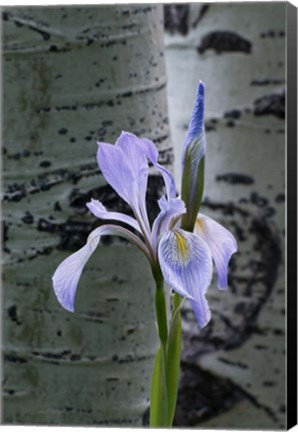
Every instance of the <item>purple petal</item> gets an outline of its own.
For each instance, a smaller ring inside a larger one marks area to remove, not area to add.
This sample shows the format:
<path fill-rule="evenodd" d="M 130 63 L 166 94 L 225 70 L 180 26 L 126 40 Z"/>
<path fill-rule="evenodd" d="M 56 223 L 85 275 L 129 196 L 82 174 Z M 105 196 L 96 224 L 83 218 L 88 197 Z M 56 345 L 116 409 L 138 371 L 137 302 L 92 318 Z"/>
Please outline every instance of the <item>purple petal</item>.
<path fill-rule="evenodd" d="M 158 150 L 153 142 L 146 138 L 139 138 L 132 134 L 128 132 L 122 132 L 116 143 L 116 145 L 122 148 L 133 162 L 134 166 L 133 168 L 135 172 L 140 171 L 141 174 L 143 170 L 141 159 L 145 156 L 149 159 L 152 164 L 160 171 L 164 179 L 166 186 L 167 194 L 168 198 L 174 198 L 176 194 L 175 182 L 171 173 L 157 162 L 158 158 Z M 146 191 L 147 185 L 147 177 L 143 176 L 143 183 L 141 180 L 141 176 L 139 173 L 139 181 Z M 147 168 L 147 162 L 146 165 Z"/>
<path fill-rule="evenodd" d="M 189 299 L 190 303 L 191 304 L 194 311 L 195 315 L 196 318 L 200 328 L 202 328 L 207 325 L 211 318 L 211 313 L 209 308 L 208 303 L 204 295 L 201 295 L 200 298 L 195 301 L 191 299 Z"/>
<path fill-rule="evenodd" d="M 194 309 L 199 326 L 202 327 L 207 324 L 210 318 L 210 313 L 205 296 L 207 289 L 211 282 L 212 274 L 212 260 L 210 251 L 205 242 L 196 235 L 179 229 L 169 232 L 162 237 L 159 243 L 158 252 L 160 266 L 166 283 L 174 290 L 181 295 L 189 299 Z"/>
<path fill-rule="evenodd" d="M 133 134 L 123 131 L 120 136 L 117 140 L 115 144 L 116 148 L 121 148 L 126 155 L 128 160 L 130 164 L 130 168 L 134 174 L 138 186 L 139 194 L 139 198 L 145 198 L 146 194 L 148 178 L 148 164 L 145 149 L 143 145 L 142 140 Z"/>
<path fill-rule="evenodd" d="M 184 202 L 178 198 L 168 200 L 163 196 L 158 202 L 159 206 L 161 210 L 157 216 L 153 224 L 152 231 L 152 249 L 156 252 L 159 236 L 168 231 L 169 229 L 174 227 L 182 215 L 186 210 Z M 173 226 L 170 225 L 173 224 Z"/>
<path fill-rule="evenodd" d="M 146 255 L 149 259 L 149 252 L 145 246 L 138 237 L 126 229 L 119 226 L 111 225 L 103 225 L 90 233 L 86 245 L 78 251 L 67 258 L 58 266 L 52 278 L 53 282 L 53 287 L 58 300 L 63 307 L 70 312 L 74 312 L 74 300 L 77 287 L 81 274 L 85 265 L 99 243 L 101 236 L 106 235 L 114 235 L 126 238 L 139 247 Z"/>
<path fill-rule="evenodd" d="M 148 164 L 142 141 L 134 135 L 127 132 L 122 132 L 114 146 L 102 143 L 99 143 L 98 158 L 98 162 L 107 181 L 124 200 L 130 205 L 142 227 L 146 237 L 148 238 L 150 229 L 146 206 L 146 193 L 148 177 Z"/>
<path fill-rule="evenodd" d="M 202 135 L 204 131 L 204 104 L 205 86 L 200 80 L 197 92 L 196 100 L 194 108 L 186 137 L 184 143 L 185 148 L 189 143 Z"/>
<path fill-rule="evenodd" d="M 195 226 L 194 232 L 204 240 L 210 249 L 214 260 L 218 275 L 218 285 L 219 289 L 227 289 L 228 264 L 231 257 L 237 250 L 237 243 L 233 235 L 228 230 L 212 219 L 199 213 Z"/>
<path fill-rule="evenodd" d="M 123 214 L 119 212 L 111 212 L 109 211 L 104 207 L 102 203 L 97 200 L 91 199 L 91 201 L 85 204 L 88 208 L 93 214 L 95 216 L 100 219 L 107 220 L 112 220 L 121 222 L 125 223 L 133 228 L 139 232 L 142 233 L 138 222 L 133 218 L 128 215 Z"/>
<path fill-rule="evenodd" d="M 168 199 L 173 198 L 175 198 L 176 194 L 176 190 L 175 183 L 174 179 L 171 173 L 165 168 L 157 162 L 158 158 L 158 151 L 154 143 L 148 139 L 146 138 L 142 138 L 141 140 L 143 143 L 147 157 L 153 165 L 156 168 L 160 171 L 163 177 L 166 187 L 166 191 Z"/>
<path fill-rule="evenodd" d="M 136 211 L 138 207 L 138 187 L 136 179 L 136 175 L 132 169 L 131 163 L 127 156 L 122 148 L 111 144 L 101 143 L 101 141 L 98 145 L 97 159 L 99 166 L 106 180 L 117 193 L 122 198 L 129 204 L 134 211 Z"/>

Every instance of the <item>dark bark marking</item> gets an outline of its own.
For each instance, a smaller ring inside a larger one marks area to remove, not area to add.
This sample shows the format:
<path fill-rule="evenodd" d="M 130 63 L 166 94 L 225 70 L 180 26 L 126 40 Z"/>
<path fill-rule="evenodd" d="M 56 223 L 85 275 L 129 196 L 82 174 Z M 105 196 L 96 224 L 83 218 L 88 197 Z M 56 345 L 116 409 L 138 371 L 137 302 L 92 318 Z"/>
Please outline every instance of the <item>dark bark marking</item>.
<path fill-rule="evenodd" d="M 277 195 L 275 199 L 275 202 L 278 203 L 283 203 L 285 200 L 285 194 L 283 193 L 281 193 Z"/>
<path fill-rule="evenodd" d="M 250 196 L 250 200 L 252 203 L 258 207 L 265 207 L 268 203 L 268 199 L 266 197 L 262 197 L 258 192 L 252 192 Z"/>
<path fill-rule="evenodd" d="M 203 4 L 201 7 L 197 17 L 192 26 L 193 28 L 197 27 L 197 26 L 202 19 L 205 15 L 209 9 L 211 5 L 212 4 Z"/>
<path fill-rule="evenodd" d="M 85 222 L 69 220 L 69 219 L 62 223 L 55 223 L 45 219 L 41 218 L 37 221 L 37 230 L 42 232 L 46 232 L 51 234 L 55 234 L 60 236 L 60 240 L 57 249 L 62 250 L 67 250 L 74 251 L 80 248 L 85 245 L 87 238 L 90 233 L 95 227 L 95 222 Z M 49 252 L 47 247 L 46 251 L 36 251 L 40 254 Z M 50 248 L 50 253 L 52 250 Z"/>
<path fill-rule="evenodd" d="M 270 30 L 269 31 L 260 33 L 260 37 L 263 38 L 273 38 L 278 37 L 282 38 L 285 37 L 285 31 L 283 30 L 278 31 Z"/>
<path fill-rule="evenodd" d="M 222 362 L 223 363 L 234 366 L 238 367 L 242 369 L 248 369 L 249 366 L 248 365 L 241 362 L 232 361 L 225 358 L 219 357 L 218 356 L 218 360 Z"/>
<path fill-rule="evenodd" d="M 49 50 L 51 52 L 59 52 L 59 50 L 57 46 L 58 45 L 50 45 Z"/>
<path fill-rule="evenodd" d="M 98 167 L 96 163 L 92 164 L 88 164 L 81 166 L 79 171 L 73 171 L 66 169 L 59 169 L 50 173 L 39 174 L 36 178 L 31 180 L 29 184 L 19 183 L 15 183 L 8 185 L 6 190 L 4 194 L 3 200 L 8 202 L 12 201 L 16 202 L 27 196 L 27 194 L 33 194 L 38 193 L 42 191 L 48 190 L 54 186 L 61 183 L 65 181 L 72 181 L 73 184 L 77 184 L 78 181 L 83 177 L 87 177 L 95 174 L 99 171 Z"/>
<path fill-rule="evenodd" d="M 1 16 L 3 21 L 9 21 L 9 20 L 11 16 L 11 14 L 9 12 L 5 11 L 1 13 Z"/>
<path fill-rule="evenodd" d="M 232 221 L 231 224 L 234 228 L 236 237 L 238 241 L 242 242 L 247 240 L 247 236 L 245 235 L 245 231 L 242 226 L 235 221 Z"/>
<path fill-rule="evenodd" d="M 175 413 L 174 426 L 178 427 L 189 426 L 195 426 L 200 422 L 209 419 L 226 411 L 244 398 L 243 394 L 233 382 L 228 379 L 213 375 L 212 373 L 205 371 L 194 365 L 188 363 L 182 362 L 181 367 L 181 376 L 178 395 L 177 408 Z"/>
<path fill-rule="evenodd" d="M 9 227 L 7 222 L 6 221 L 2 221 L 2 237 L 4 242 L 8 241 L 9 237 L 8 235 Z"/>
<path fill-rule="evenodd" d="M 189 31 L 189 11 L 190 7 L 189 4 L 179 5 L 170 4 L 168 5 L 164 5 L 164 22 L 165 30 L 172 34 L 179 33 L 183 35 L 187 35 Z"/>
<path fill-rule="evenodd" d="M 234 110 L 227 111 L 224 113 L 224 117 L 230 119 L 235 119 L 235 120 L 240 118 L 242 114 L 240 110 L 238 109 L 232 109 Z"/>
<path fill-rule="evenodd" d="M 28 360 L 25 358 L 18 355 L 14 353 L 10 353 L 8 354 L 4 354 L 4 360 L 9 362 L 18 363 L 22 364 L 27 363 Z"/>
<path fill-rule="evenodd" d="M 266 350 L 269 348 L 267 346 L 260 344 L 256 344 L 255 347 L 257 350 Z"/>
<path fill-rule="evenodd" d="M 273 115 L 281 119 L 285 119 L 285 94 L 284 92 L 280 94 L 271 94 L 263 96 L 255 101 L 254 102 L 254 115 L 256 116 L 269 115 Z"/>
<path fill-rule="evenodd" d="M 284 80 L 278 79 L 266 79 L 262 80 L 252 80 L 250 83 L 251 86 L 260 86 L 277 85 L 284 84 L 285 82 Z"/>
<path fill-rule="evenodd" d="M 46 161 L 41 161 L 39 165 L 39 166 L 43 168 L 47 168 L 47 167 L 51 166 L 52 163 L 49 161 L 44 160 Z"/>
<path fill-rule="evenodd" d="M 140 13 L 144 13 L 145 14 L 152 11 L 156 9 L 156 6 L 153 5 L 151 6 L 138 7 L 134 6 L 133 8 L 127 9 L 121 8 L 119 9 L 119 13 L 121 13 L 121 15 L 129 17 L 131 15 L 136 15 Z"/>
<path fill-rule="evenodd" d="M 9 318 L 14 322 L 16 322 L 17 325 L 21 325 L 21 323 L 18 318 L 17 313 L 17 306 L 15 305 L 13 305 L 9 307 L 7 311 L 8 313 Z"/>
<path fill-rule="evenodd" d="M 30 156 L 31 154 L 31 152 L 30 151 L 26 149 L 21 152 L 18 152 L 13 154 L 9 154 L 6 149 L 3 149 L 3 153 L 8 160 L 12 159 L 18 161 L 22 159 L 24 157 L 26 158 Z"/>
<path fill-rule="evenodd" d="M 206 122 L 205 125 L 205 131 L 207 132 L 216 131 L 216 129 L 217 129 L 215 125 L 208 122 Z"/>
<path fill-rule="evenodd" d="M 21 216 L 21 221 L 25 223 L 26 224 L 33 224 L 34 220 L 34 218 L 32 214 L 28 211 L 26 211 L 24 216 L 22 218 Z"/>
<path fill-rule="evenodd" d="M 61 135 L 65 135 L 69 132 L 68 131 L 66 128 L 62 128 L 58 130 L 58 134 Z"/>
<path fill-rule="evenodd" d="M 216 181 L 222 181 L 226 182 L 230 184 L 239 184 L 248 185 L 254 183 L 254 179 L 251 176 L 237 173 L 228 173 L 226 174 L 217 175 L 216 177 Z"/>
<path fill-rule="evenodd" d="M 53 206 L 54 211 L 61 211 L 62 210 L 59 202 L 57 200 L 54 204 L 54 208 Z"/>
<path fill-rule="evenodd" d="M 219 54 L 223 52 L 242 52 L 247 54 L 251 53 L 252 43 L 243 37 L 234 32 L 226 31 L 214 31 L 205 35 L 202 39 L 200 44 L 197 48 L 198 54 L 203 54 L 207 49 L 212 49 Z"/>

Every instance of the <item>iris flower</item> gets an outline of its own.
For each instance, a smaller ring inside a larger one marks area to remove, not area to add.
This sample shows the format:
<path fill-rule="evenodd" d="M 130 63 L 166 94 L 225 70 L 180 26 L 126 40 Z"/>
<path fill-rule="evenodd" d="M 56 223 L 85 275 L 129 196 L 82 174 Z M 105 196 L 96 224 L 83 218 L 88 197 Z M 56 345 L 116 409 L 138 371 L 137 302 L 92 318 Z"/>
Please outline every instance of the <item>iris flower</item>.
<path fill-rule="evenodd" d="M 145 138 L 140 138 L 128 132 L 122 132 L 115 145 L 98 142 L 97 160 L 101 171 L 107 182 L 132 209 L 134 217 L 117 212 L 108 211 L 100 201 L 92 199 L 86 205 L 94 216 L 108 222 L 90 233 L 86 245 L 63 261 L 56 270 L 53 276 L 53 287 L 59 302 L 67 310 L 73 312 L 76 289 L 82 272 L 85 265 L 104 235 L 112 235 L 124 237 L 139 248 L 148 258 L 154 274 L 159 271 L 169 287 L 191 303 L 198 323 L 201 328 L 209 322 L 211 315 L 205 295 L 211 282 L 213 260 L 218 274 L 218 288 L 227 289 L 228 263 L 232 254 L 237 250 L 236 241 L 230 232 L 214 220 L 198 212 L 202 193 L 202 178 L 201 171 L 206 149 L 203 120 L 204 102 L 204 86 L 200 82 L 193 115 L 184 144 L 183 157 L 184 178 L 182 182 L 182 197 L 184 189 L 184 201 L 177 196 L 174 180 L 170 172 L 158 163 L 158 152 L 153 142 Z M 149 221 L 146 206 L 146 196 L 149 162 L 162 174 L 165 185 L 165 193 L 158 202 L 160 211 L 151 227 Z M 192 232 L 180 228 L 183 217 L 187 226 L 193 228 Z M 122 224 L 117 226 L 116 221 Z"/>

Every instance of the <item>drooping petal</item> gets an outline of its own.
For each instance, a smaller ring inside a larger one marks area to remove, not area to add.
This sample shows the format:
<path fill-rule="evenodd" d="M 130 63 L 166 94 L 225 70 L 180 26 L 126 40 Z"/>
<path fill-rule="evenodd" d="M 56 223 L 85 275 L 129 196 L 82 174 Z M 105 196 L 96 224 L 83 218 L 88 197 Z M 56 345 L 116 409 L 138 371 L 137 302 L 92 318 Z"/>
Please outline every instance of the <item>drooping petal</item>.
<path fill-rule="evenodd" d="M 53 282 L 53 287 L 58 300 L 63 307 L 70 312 L 74 312 L 74 300 L 77 287 L 81 274 L 85 265 L 95 250 L 100 240 L 101 236 L 106 235 L 114 235 L 126 238 L 127 239 L 139 247 L 146 255 L 149 259 L 149 253 L 146 247 L 137 236 L 136 236 L 128 230 L 119 226 L 111 225 L 103 225 L 90 233 L 86 245 L 63 261 L 57 268 L 52 278 Z"/>
<path fill-rule="evenodd" d="M 195 226 L 194 232 L 204 240 L 210 249 L 214 260 L 218 275 L 218 285 L 219 289 L 227 289 L 228 263 L 233 253 L 237 252 L 237 243 L 233 235 L 225 228 L 217 222 L 210 218 L 199 213 Z"/>
<path fill-rule="evenodd" d="M 195 105 L 188 131 L 184 143 L 182 155 L 182 166 L 183 170 L 182 175 L 182 183 L 181 192 L 182 198 L 185 203 L 188 211 L 182 220 L 182 226 L 189 231 L 193 230 L 197 214 L 200 207 L 203 193 L 204 181 L 204 162 L 206 150 L 206 142 L 204 128 L 204 86 L 202 82 L 200 82 L 198 89 Z"/>
<path fill-rule="evenodd" d="M 191 299 L 189 299 L 191 305 L 200 328 L 202 328 L 207 325 L 211 318 L 211 314 L 208 303 L 204 295 L 201 295 L 200 298 L 195 301 Z"/>
<path fill-rule="evenodd" d="M 99 200 L 91 199 L 91 201 L 85 204 L 88 208 L 93 214 L 95 216 L 100 219 L 107 220 L 112 220 L 121 222 L 125 223 L 133 228 L 139 232 L 142 233 L 138 222 L 132 217 L 119 212 L 116 212 L 108 211 Z"/>
<path fill-rule="evenodd" d="M 134 209 L 136 208 L 138 201 L 136 179 L 135 173 L 133 171 L 129 160 L 123 149 L 114 145 L 100 142 L 98 144 L 97 161 L 105 179 L 116 192 L 122 198 Z"/>
<path fill-rule="evenodd" d="M 212 274 L 212 260 L 210 250 L 204 241 L 195 234 L 184 231 L 180 229 L 176 229 L 163 235 L 159 243 L 158 254 L 160 266 L 166 283 L 174 290 L 182 296 L 189 299 L 194 309 L 199 326 L 202 327 L 207 324 L 210 318 L 210 313 L 205 296 L 207 289 L 211 282 Z"/>
<path fill-rule="evenodd" d="M 179 198 L 169 199 L 168 201 L 163 195 L 158 202 L 159 206 L 161 210 L 157 216 L 153 224 L 152 231 L 152 249 L 157 252 L 157 248 L 159 236 L 173 228 L 176 224 L 182 215 L 186 210 L 184 202 Z"/>

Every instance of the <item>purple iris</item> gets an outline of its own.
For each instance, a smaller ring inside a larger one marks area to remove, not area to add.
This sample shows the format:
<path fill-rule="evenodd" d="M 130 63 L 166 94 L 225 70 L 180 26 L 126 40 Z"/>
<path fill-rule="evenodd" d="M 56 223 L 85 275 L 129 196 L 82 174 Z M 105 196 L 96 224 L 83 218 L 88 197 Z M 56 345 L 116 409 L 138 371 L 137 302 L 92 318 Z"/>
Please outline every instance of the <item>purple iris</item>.
<path fill-rule="evenodd" d="M 230 232 L 212 219 L 199 213 L 197 214 L 193 232 L 181 230 L 181 218 L 188 214 L 185 204 L 180 197 L 176 197 L 175 183 L 171 173 L 158 163 L 158 152 L 153 142 L 145 138 L 139 138 L 129 132 L 122 132 L 115 145 L 98 142 L 97 160 L 102 173 L 106 180 L 122 199 L 129 203 L 135 218 L 121 213 L 108 211 L 99 201 L 92 199 L 86 206 L 98 219 L 122 222 L 127 228 L 111 223 L 103 225 L 91 232 L 85 246 L 62 262 L 53 274 L 53 287 L 59 302 L 67 310 L 73 312 L 76 289 L 84 266 L 94 251 L 103 235 L 114 235 L 126 238 L 138 247 L 147 256 L 153 269 L 159 268 L 165 281 L 169 287 L 190 301 L 200 327 L 204 327 L 210 319 L 211 315 L 205 295 L 212 278 L 212 258 L 218 273 L 218 288 L 227 289 L 228 263 L 232 254 L 237 250 L 236 241 Z M 204 137 L 202 139 L 204 89 L 200 83 L 193 116 L 184 145 L 184 156 L 189 151 L 190 157 L 194 156 L 189 166 L 194 170 L 204 156 L 206 147 Z M 148 161 L 162 174 L 164 180 L 166 193 L 158 202 L 160 211 L 151 227 L 149 221 L 146 206 L 146 194 L 148 178 Z M 190 185 L 189 199 L 194 196 L 196 184 Z M 131 229 L 137 231 L 139 235 L 134 234 Z M 196 143 L 201 145 L 196 150 Z"/>

